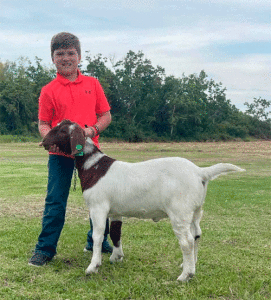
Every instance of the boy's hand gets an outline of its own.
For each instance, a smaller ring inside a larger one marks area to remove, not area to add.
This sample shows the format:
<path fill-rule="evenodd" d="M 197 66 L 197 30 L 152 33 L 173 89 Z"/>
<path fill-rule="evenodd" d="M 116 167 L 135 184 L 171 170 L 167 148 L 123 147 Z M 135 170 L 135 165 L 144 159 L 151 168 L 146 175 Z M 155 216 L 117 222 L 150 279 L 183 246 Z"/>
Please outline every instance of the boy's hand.
<path fill-rule="evenodd" d="M 94 127 L 86 127 L 85 129 L 84 127 L 85 135 L 86 137 L 90 137 L 91 139 L 95 136 L 95 132 L 93 128 Z"/>
<path fill-rule="evenodd" d="M 58 149 L 60 148 L 55 145 L 54 145 L 50 147 L 49 152 L 58 153 L 62 152 Z"/>
<path fill-rule="evenodd" d="M 60 148 L 55 145 L 54 145 L 50 147 L 48 151 L 51 152 L 55 153 L 59 153 L 62 152 L 58 149 Z M 42 142 L 40 142 L 39 145 L 41 148 L 43 146 Z"/>

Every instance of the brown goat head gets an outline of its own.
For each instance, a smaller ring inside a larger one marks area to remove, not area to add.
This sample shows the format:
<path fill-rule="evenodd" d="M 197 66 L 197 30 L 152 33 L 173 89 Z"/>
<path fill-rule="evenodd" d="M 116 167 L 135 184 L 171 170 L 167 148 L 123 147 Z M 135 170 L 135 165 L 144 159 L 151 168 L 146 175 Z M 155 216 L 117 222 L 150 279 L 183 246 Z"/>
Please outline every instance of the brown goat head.
<path fill-rule="evenodd" d="M 69 120 L 64 120 L 51 130 L 44 138 L 42 144 L 46 150 L 49 150 L 51 146 L 56 145 L 60 151 L 66 154 L 76 155 L 82 152 L 85 145 L 85 134 L 83 129 L 76 123 L 72 122 Z"/>

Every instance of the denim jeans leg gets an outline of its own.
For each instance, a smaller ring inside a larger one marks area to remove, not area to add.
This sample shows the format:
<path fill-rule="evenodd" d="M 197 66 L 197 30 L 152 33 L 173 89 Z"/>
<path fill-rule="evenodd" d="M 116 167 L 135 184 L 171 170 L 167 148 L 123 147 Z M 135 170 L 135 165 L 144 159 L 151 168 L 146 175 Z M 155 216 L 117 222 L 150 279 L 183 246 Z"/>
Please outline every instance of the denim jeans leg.
<path fill-rule="evenodd" d="M 67 201 L 69 194 L 74 167 L 74 161 L 73 159 L 57 155 L 49 155 L 48 168 L 48 184 L 47 195 L 45 201 L 45 206 L 42 223 L 42 230 L 38 239 L 35 252 L 41 253 L 50 257 L 53 257 L 56 253 L 57 244 L 65 221 L 65 217 Z"/>
<path fill-rule="evenodd" d="M 91 218 L 90 220 L 89 218 L 90 222 L 90 230 L 88 231 L 87 238 L 87 246 L 91 247 L 89 246 L 91 245 L 92 247 L 93 243 L 92 235 L 93 233 L 93 226 Z M 107 236 L 108 236 L 110 230 L 109 225 L 109 218 L 107 218 L 106 223 L 106 225 L 104 235 L 104 240 L 107 240 Z"/>

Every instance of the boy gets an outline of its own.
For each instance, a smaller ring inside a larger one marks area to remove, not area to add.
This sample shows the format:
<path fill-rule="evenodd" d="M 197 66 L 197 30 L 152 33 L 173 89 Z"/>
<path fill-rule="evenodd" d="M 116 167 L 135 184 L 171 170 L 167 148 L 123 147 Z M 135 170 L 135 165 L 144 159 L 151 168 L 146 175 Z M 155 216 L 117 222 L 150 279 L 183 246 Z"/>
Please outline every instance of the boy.
<path fill-rule="evenodd" d="M 57 77 L 42 89 L 39 100 L 39 130 L 42 138 L 54 127 L 64 119 L 68 119 L 79 124 L 85 130 L 86 136 L 92 138 L 93 142 L 99 147 L 98 137 L 100 132 L 106 129 L 111 121 L 110 107 L 105 96 L 102 88 L 97 79 L 85 76 L 80 73 L 78 66 L 81 59 L 81 52 L 79 40 L 74 34 L 63 32 L 53 36 L 51 43 L 51 56 L 57 70 Z M 57 147 L 54 146 L 49 149 L 48 173 L 48 186 L 42 223 L 42 230 L 39 236 L 34 253 L 28 265 L 38 266 L 42 266 L 51 260 L 56 253 L 57 243 L 64 224 L 65 218 L 66 206 L 74 168 L 74 157 L 61 153 Z M 109 232 L 109 223 L 107 219 L 107 225 L 105 231 L 105 237 L 102 246 L 102 252 L 112 252 L 112 248 L 106 239 Z M 90 219 L 91 229 L 88 234 L 87 241 L 87 245 L 84 251 L 91 251 L 93 246 L 92 233 L 92 223 Z"/>

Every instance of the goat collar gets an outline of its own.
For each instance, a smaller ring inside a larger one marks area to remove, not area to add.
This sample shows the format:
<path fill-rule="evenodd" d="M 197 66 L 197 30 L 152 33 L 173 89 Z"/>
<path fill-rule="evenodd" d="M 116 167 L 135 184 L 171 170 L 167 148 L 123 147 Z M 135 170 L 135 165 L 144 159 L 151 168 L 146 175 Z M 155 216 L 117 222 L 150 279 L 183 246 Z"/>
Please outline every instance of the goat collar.
<path fill-rule="evenodd" d="M 77 151 L 78 151 L 82 150 L 82 151 L 75 154 L 75 156 L 83 156 L 84 155 L 84 151 L 81 149 L 84 147 L 80 144 L 77 144 L 79 145 L 75 145 L 77 146 L 75 147 Z"/>

